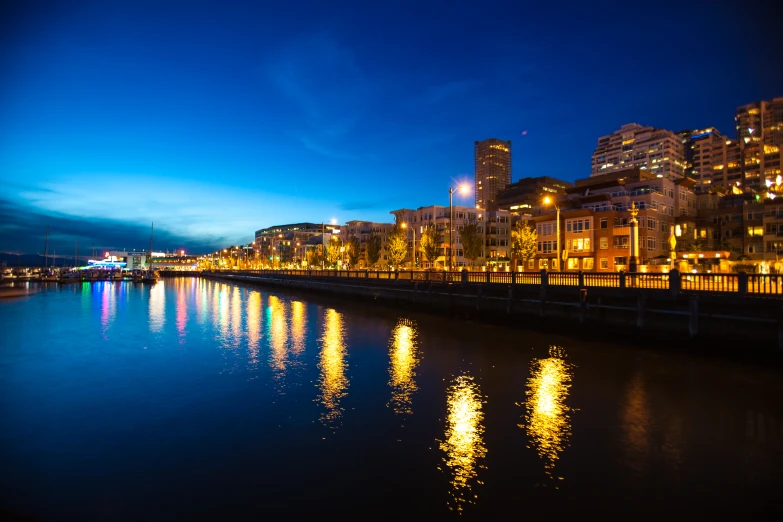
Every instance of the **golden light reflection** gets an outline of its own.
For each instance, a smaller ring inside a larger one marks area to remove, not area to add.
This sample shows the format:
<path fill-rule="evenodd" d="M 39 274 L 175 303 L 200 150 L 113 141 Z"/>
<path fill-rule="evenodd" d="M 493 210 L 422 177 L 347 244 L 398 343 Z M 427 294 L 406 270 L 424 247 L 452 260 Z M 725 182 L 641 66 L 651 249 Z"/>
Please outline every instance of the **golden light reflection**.
<path fill-rule="evenodd" d="M 277 379 L 283 378 L 286 369 L 288 354 L 287 355 L 288 328 L 284 303 L 278 297 L 271 295 L 268 300 L 269 329 L 270 345 L 270 365 Z"/>
<path fill-rule="evenodd" d="M 259 345 L 261 337 L 261 297 L 260 293 L 256 291 L 252 291 L 248 296 L 247 305 L 247 324 L 248 346 L 248 365 L 250 369 L 256 369 L 258 362 Z"/>
<path fill-rule="evenodd" d="M 325 406 L 326 410 L 321 416 L 321 422 L 330 427 L 335 427 L 342 414 L 340 403 L 341 399 L 347 395 L 346 389 L 350 383 L 345 375 L 347 366 L 345 361 L 346 349 L 344 337 L 344 327 L 342 314 L 333 309 L 328 309 L 325 314 L 324 325 L 324 332 L 319 341 L 321 345 L 321 351 L 318 366 L 320 370 L 320 392 L 319 400 Z"/>
<path fill-rule="evenodd" d="M 232 338 L 235 344 L 238 344 L 242 334 L 242 313 L 243 311 L 241 293 L 239 287 L 234 287 L 232 294 L 230 306 L 231 312 L 231 328 Z"/>
<path fill-rule="evenodd" d="M 419 363 L 416 338 L 417 331 L 415 322 L 404 319 L 400 319 L 393 331 L 389 351 L 390 361 L 389 372 L 390 376 L 389 385 L 392 390 L 392 396 L 389 404 L 397 414 L 412 414 L 412 396 L 418 389 L 414 379 L 416 375 L 415 370 Z"/>
<path fill-rule="evenodd" d="M 156 333 L 161 332 L 165 323 L 165 286 L 161 283 L 152 285 L 150 289 L 149 308 L 149 327 L 151 332 Z"/>
<path fill-rule="evenodd" d="M 444 462 L 451 473 L 450 499 L 448 503 L 450 510 L 462 512 L 465 504 L 475 503 L 478 494 L 472 493 L 473 483 L 481 484 L 477 477 L 479 468 L 484 468 L 483 461 L 487 451 L 483 438 L 484 431 L 482 406 L 484 401 L 478 385 L 471 376 L 461 375 L 455 379 L 447 391 L 447 416 L 445 440 L 440 443 L 440 449 L 445 452 Z"/>
<path fill-rule="evenodd" d="M 644 382 L 641 375 L 637 373 L 632 380 L 626 395 L 622 418 L 625 441 L 626 464 L 637 473 L 643 474 L 647 469 L 649 463 L 651 444 L 650 438 L 651 422 L 650 412 Z"/>
<path fill-rule="evenodd" d="M 530 364 L 531 377 L 527 380 L 525 424 L 519 426 L 525 428 L 529 440 L 545 463 L 545 473 L 552 478 L 553 470 L 561 452 L 568 446 L 571 428 L 570 409 L 566 402 L 571 384 L 573 365 L 565 361 L 566 353 L 561 347 L 553 346 L 549 349 L 550 357 L 545 359 L 533 359 Z"/>
<path fill-rule="evenodd" d="M 291 350 L 294 355 L 298 355 L 304 350 L 307 327 L 304 302 L 296 301 L 291 302 Z"/>
<path fill-rule="evenodd" d="M 219 336 L 225 345 L 225 343 L 229 336 L 230 329 L 229 303 L 228 290 L 225 284 L 221 284 L 218 291 L 216 300 L 217 314 L 217 323 L 215 329 L 219 332 Z"/>

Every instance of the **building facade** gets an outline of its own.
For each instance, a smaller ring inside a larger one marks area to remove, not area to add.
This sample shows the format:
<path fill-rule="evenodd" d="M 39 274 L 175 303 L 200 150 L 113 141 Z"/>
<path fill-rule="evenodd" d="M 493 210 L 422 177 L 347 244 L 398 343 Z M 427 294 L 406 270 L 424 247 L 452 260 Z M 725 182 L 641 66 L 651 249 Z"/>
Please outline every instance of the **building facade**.
<path fill-rule="evenodd" d="M 685 175 L 686 161 L 682 138 L 669 130 L 643 126 L 636 123 L 628 123 L 612 134 L 600 137 L 592 158 L 591 176 L 598 176 L 607 172 L 623 170 L 634 167 L 647 170 L 655 175 L 668 179 L 679 179 Z"/>
<path fill-rule="evenodd" d="M 735 123 L 736 141 L 746 143 L 758 143 L 769 145 L 783 146 L 783 97 L 767 101 L 759 101 L 739 107 L 735 110 Z"/>
<path fill-rule="evenodd" d="M 479 208 L 492 208 L 498 193 L 509 185 L 512 179 L 511 168 L 511 141 L 505 141 L 493 138 L 482 141 L 476 141 L 474 145 L 475 205 Z"/>
<path fill-rule="evenodd" d="M 493 208 L 510 212 L 519 215 L 532 212 L 532 209 L 540 205 L 546 196 L 556 199 L 564 197 L 567 189 L 571 187 L 573 183 L 546 176 L 523 178 L 509 185 L 497 194 Z"/>
<path fill-rule="evenodd" d="M 453 226 L 454 230 L 452 268 L 457 269 L 472 266 L 485 266 L 495 269 L 506 269 L 509 265 L 509 254 L 511 221 L 509 212 L 500 210 L 489 211 L 463 206 L 453 206 Z M 416 252 L 416 267 L 423 268 L 447 269 L 449 265 L 450 246 L 449 235 L 450 208 L 435 205 L 415 209 L 401 209 L 392 212 L 398 224 L 406 223 L 406 230 L 410 231 L 409 241 L 411 252 Z M 460 233 L 464 226 L 472 223 L 476 223 L 483 242 L 482 255 L 473 261 L 465 256 Z M 443 240 L 437 258 L 432 260 L 426 258 L 421 248 L 421 236 L 428 224 L 433 224 L 442 235 Z M 409 259 L 409 268 L 413 260 Z"/>

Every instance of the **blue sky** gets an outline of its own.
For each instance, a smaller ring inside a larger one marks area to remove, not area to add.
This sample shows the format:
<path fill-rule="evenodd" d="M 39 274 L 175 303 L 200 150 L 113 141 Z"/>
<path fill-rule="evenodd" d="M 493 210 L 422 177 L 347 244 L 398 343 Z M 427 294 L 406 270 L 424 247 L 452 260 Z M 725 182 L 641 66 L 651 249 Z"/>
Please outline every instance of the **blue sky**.
<path fill-rule="evenodd" d="M 588 176 L 596 139 L 630 121 L 677 130 L 715 125 L 725 133 L 733 132 L 733 111 L 738 105 L 783 95 L 783 75 L 776 38 L 778 17 L 761 3 L 701 2 L 635 5 L 631 3 L 421 2 L 237 2 L 157 1 L 37 2 L 4 2 L 0 8 L 0 252 L 43 252 L 46 225 L 50 227 L 50 248 L 72 253 L 77 239 L 82 248 L 147 248 L 151 222 L 155 222 L 155 248 L 201 252 L 252 240 L 255 229 L 290 222 L 364 219 L 391 223 L 390 210 L 448 203 L 448 187 L 473 177 L 473 141 L 494 137 L 512 141 L 513 180 L 543 174 L 570 180 Z M 472 204 L 472 194 L 454 203 Z"/>

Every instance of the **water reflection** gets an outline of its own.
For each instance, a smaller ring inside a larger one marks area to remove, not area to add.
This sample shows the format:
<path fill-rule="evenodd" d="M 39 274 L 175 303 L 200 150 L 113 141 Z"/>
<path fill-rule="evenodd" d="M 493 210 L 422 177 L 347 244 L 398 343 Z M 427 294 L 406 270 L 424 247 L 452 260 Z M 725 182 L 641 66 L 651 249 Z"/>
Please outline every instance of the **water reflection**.
<path fill-rule="evenodd" d="M 544 459 L 545 472 L 550 477 L 561 452 L 567 447 L 571 433 L 570 409 L 566 402 L 571 384 L 573 366 L 565 361 L 566 353 L 561 347 L 553 346 L 549 348 L 549 357 L 545 359 L 533 359 L 530 364 L 531 377 L 527 380 L 525 424 L 519 426 L 526 429 L 528 439 L 536 449 L 540 458 Z"/>
<path fill-rule="evenodd" d="M 347 366 L 345 359 L 344 321 L 342 315 L 334 309 L 328 309 L 325 314 L 323 335 L 320 339 L 321 349 L 318 366 L 320 370 L 320 376 L 319 380 L 320 390 L 319 400 L 324 406 L 326 410 L 321 416 L 321 421 L 325 426 L 335 427 L 341 416 L 343 411 L 339 401 L 347 394 L 346 389 L 350 383 L 345 374 Z"/>
<path fill-rule="evenodd" d="M 632 380 L 625 397 L 625 402 L 622 415 L 622 419 L 625 443 L 623 447 L 626 455 L 626 464 L 637 473 L 643 474 L 647 469 L 650 456 L 651 443 L 650 439 L 651 431 L 651 424 L 650 409 L 643 379 L 640 373 L 637 373 Z"/>
<path fill-rule="evenodd" d="M 231 302 L 230 306 L 231 310 L 231 319 L 230 317 L 232 339 L 235 347 L 239 345 L 242 335 L 242 321 L 243 311 L 241 295 L 239 287 L 234 287 L 232 294 Z"/>
<path fill-rule="evenodd" d="M 454 380 L 447 391 L 447 418 L 445 436 L 439 447 L 445 453 L 444 462 L 451 474 L 451 482 L 449 508 L 454 511 L 463 511 L 465 503 L 475 503 L 478 494 L 472 493 L 473 483 L 481 484 L 477 477 L 479 469 L 484 467 L 483 460 L 487 451 L 483 438 L 484 431 L 482 406 L 484 402 L 478 385 L 471 376 L 461 375 Z"/>
<path fill-rule="evenodd" d="M 274 378 L 278 381 L 282 380 L 285 375 L 287 364 L 288 355 L 287 351 L 288 335 L 288 329 L 285 306 L 283 302 L 276 296 L 270 295 L 268 299 L 268 330 L 270 342 L 270 357 L 269 362 L 273 372 Z M 278 391 L 282 391 L 278 382 Z"/>
<path fill-rule="evenodd" d="M 149 327 L 151 332 L 156 333 L 162 332 L 165 322 L 165 286 L 162 282 L 157 284 L 153 284 L 150 288 L 149 309 Z"/>
<path fill-rule="evenodd" d="M 261 336 L 261 295 L 258 291 L 253 291 L 248 295 L 247 306 L 247 324 L 248 346 L 248 369 L 252 371 L 257 368 L 258 362 L 259 347 Z"/>
<path fill-rule="evenodd" d="M 114 285 L 105 285 L 100 289 L 101 293 L 101 316 L 102 334 L 104 339 L 108 340 L 107 332 L 113 321 L 116 315 L 116 303 L 114 289 Z"/>
<path fill-rule="evenodd" d="M 307 326 L 305 310 L 306 310 L 304 303 L 300 301 L 292 301 L 291 306 L 291 350 L 294 356 L 299 355 L 304 349 L 307 330 Z"/>
<path fill-rule="evenodd" d="M 390 361 L 389 372 L 390 376 L 389 385 L 393 391 L 389 404 L 397 414 L 412 414 L 412 395 L 418 389 L 414 379 L 416 375 L 415 370 L 419 363 L 416 337 L 417 333 L 415 322 L 405 319 L 400 319 L 392 332 L 389 351 Z"/>
<path fill-rule="evenodd" d="M 185 342 L 186 327 L 188 318 L 188 308 L 186 298 L 186 293 L 183 288 L 177 288 L 176 322 L 176 326 L 180 344 L 184 344 Z M 176 286 L 182 286 L 180 283 Z"/>

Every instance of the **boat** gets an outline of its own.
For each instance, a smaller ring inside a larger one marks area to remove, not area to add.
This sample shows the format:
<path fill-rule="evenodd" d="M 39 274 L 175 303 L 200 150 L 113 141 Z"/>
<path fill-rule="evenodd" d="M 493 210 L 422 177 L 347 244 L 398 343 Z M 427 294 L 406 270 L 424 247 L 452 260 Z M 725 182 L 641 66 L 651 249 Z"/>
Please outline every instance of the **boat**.
<path fill-rule="evenodd" d="M 158 270 L 152 269 L 148 269 L 141 272 L 141 282 L 156 282 L 160 279 L 160 274 Z"/>
<path fill-rule="evenodd" d="M 81 282 L 82 278 L 82 274 L 76 270 L 61 273 L 57 283 L 63 284 L 76 283 Z"/>
<path fill-rule="evenodd" d="M 40 281 L 45 282 L 58 282 L 59 278 L 59 274 L 54 270 L 47 270 L 41 273 Z"/>

